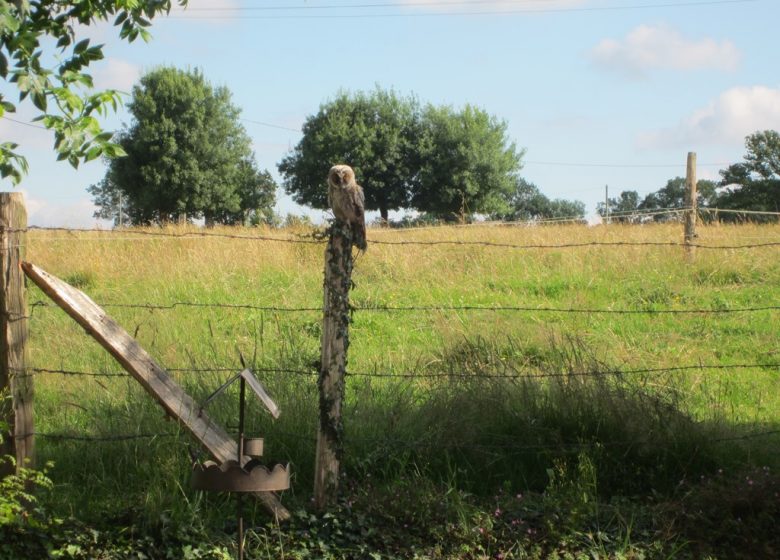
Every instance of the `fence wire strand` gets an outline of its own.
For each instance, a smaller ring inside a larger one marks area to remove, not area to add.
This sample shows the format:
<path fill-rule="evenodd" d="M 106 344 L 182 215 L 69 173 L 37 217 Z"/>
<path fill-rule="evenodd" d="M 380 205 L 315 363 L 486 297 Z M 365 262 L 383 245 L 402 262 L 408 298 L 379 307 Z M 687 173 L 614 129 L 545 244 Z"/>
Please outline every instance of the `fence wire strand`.
<path fill-rule="evenodd" d="M 350 311 L 354 313 L 371 312 L 418 312 L 469 311 L 584 314 L 652 315 L 657 314 L 701 314 L 706 315 L 752 313 L 780 310 L 780 305 L 773 305 L 746 307 L 722 308 L 655 309 L 649 308 L 635 309 L 587 308 L 565 308 L 500 305 L 421 305 L 413 306 L 368 305 L 364 306 L 351 306 Z M 226 309 L 237 309 L 268 312 L 293 313 L 301 313 L 322 312 L 322 307 L 290 307 L 224 303 L 210 303 L 179 301 L 170 303 L 145 303 L 141 304 L 104 302 L 97 305 L 107 308 L 156 310 L 160 311 L 173 310 L 180 307 Z M 30 308 L 59 308 L 56 304 L 40 300 L 30 304 Z"/>
<path fill-rule="evenodd" d="M 579 442 L 564 442 L 531 444 L 508 441 L 489 442 L 480 444 L 436 441 L 413 441 L 385 438 L 346 438 L 345 445 L 382 445 L 409 449 L 420 448 L 439 448 L 492 451 L 498 449 L 523 451 L 540 450 L 559 451 L 570 449 L 584 449 L 596 447 L 629 447 L 659 443 L 658 440 L 639 439 L 604 441 L 595 440 Z M 94 436 L 52 432 L 32 432 L 34 433 L 12 436 L 16 439 L 25 439 L 33 436 L 52 440 L 103 443 L 122 442 L 145 439 L 179 438 L 186 435 L 184 432 L 173 432 L 126 434 L 98 435 Z M 772 436 L 780 434 L 780 430 L 765 430 L 743 434 L 703 439 L 700 443 L 724 443 Z M 279 434 L 306 441 L 315 441 L 315 438 L 296 433 Z"/>
<path fill-rule="evenodd" d="M 773 363 L 705 364 L 697 364 L 678 366 L 649 368 L 627 369 L 611 368 L 587 371 L 529 372 L 514 370 L 502 373 L 475 371 L 411 372 L 355 371 L 347 371 L 346 375 L 350 377 L 418 379 L 457 378 L 478 380 L 482 379 L 535 379 L 612 376 L 667 373 L 702 370 L 780 369 L 780 362 Z M 68 376 L 103 377 L 130 377 L 126 372 L 101 372 L 52 368 L 29 367 L 26 372 L 34 374 L 58 374 Z M 237 366 L 221 366 L 210 368 L 169 368 L 165 370 L 171 373 L 190 373 L 199 374 L 233 372 L 239 372 L 243 367 Z M 256 367 L 251 369 L 256 373 L 270 373 L 306 376 L 317 376 L 317 369 Z"/>
<path fill-rule="evenodd" d="M 674 241 L 641 242 L 629 241 L 600 241 L 554 244 L 520 244 L 473 240 L 404 240 L 396 241 L 390 240 L 370 239 L 368 244 L 389 246 L 402 245 L 435 246 L 474 246 L 526 250 L 562 249 L 596 247 L 693 247 L 705 250 L 732 250 L 755 249 L 780 246 L 780 242 L 725 245 L 710 245 L 698 243 L 689 243 Z M 184 232 L 180 233 L 122 229 L 117 230 L 80 229 L 40 227 L 32 226 L 28 230 L 49 231 L 59 231 L 73 233 L 96 233 L 112 235 L 119 233 L 149 237 L 182 239 L 213 238 L 236 239 L 240 240 L 322 245 L 325 241 L 325 233 L 320 231 L 294 238 L 283 238 L 268 236 L 245 235 L 200 231 Z M 72 236 L 67 240 L 80 240 L 89 239 Z M 392 231 L 404 231 L 400 229 Z"/>

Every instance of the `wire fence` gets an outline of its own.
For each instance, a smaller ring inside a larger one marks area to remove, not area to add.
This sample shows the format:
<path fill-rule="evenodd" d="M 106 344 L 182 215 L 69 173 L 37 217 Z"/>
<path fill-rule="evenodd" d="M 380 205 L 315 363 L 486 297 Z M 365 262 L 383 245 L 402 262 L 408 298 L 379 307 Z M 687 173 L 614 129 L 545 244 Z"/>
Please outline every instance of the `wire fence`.
<path fill-rule="evenodd" d="M 404 371 L 347 371 L 347 377 L 410 380 L 506 380 L 510 381 L 642 375 L 657 376 L 695 372 L 715 372 L 780 371 L 780 362 L 757 361 L 746 363 L 701 363 L 651 368 L 604 368 L 583 370 L 541 371 L 509 368 L 503 371 L 470 371 L 463 369 Z M 627 315 L 716 315 L 774 313 L 780 310 L 780 304 L 733 307 L 721 303 L 717 307 L 661 308 L 654 305 L 635 308 L 563 308 L 539 306 L 455 304 L 433 305 L 353 305 L 349 310 L 354 313 L 402 313 L 489 312 Z M 780 241 L 716 245 L 670 241 L 601 241 L 517 244 L 483 240 L 396 240 L 370 239 L 369 244 L 392 247 L 419 246 L 456 246 L 526 250 L 542 250 L 608 248 L 673 248 L 694 247 L 699 249 L 728 251 L 773 248 L 780 247 Z M 321 230 L 305 236 L 278 236 L 238 234 L 203 230 L 179 232 L 127 229 L 113 230 L 31 227 L 25 231 L 61 232 L 66 236 L 35 238 L 35 244 L 58 240 L 221 239 L 255 242 L 324 245 L 325 233 Z M 641 440 L 618 441 L 557 442 L 532 444 L 525 442 L 498 441 L 464 445 L 435 441 L 409 441 L 380 438 L 369 440 L 351 439 L 347 436 L 346 443 L 388 445 L 410 448 L 423 447 L 521 450 L 576 450 L 594 446 L 615 447 L 643 445 Z M 321 305 L 297 306 L 262 305 L 246 303 L 183 301 L 156 303 L 134 303 L 106 301 L 98 304 L 104 308 L 170 311 L 184 308 L 259 311 L 277 313 L 322 313 Z M 181 432 L 148 432 L 94 435 L 42 431 L 18 437 L 34 436 L 54 441 L 105 443 L 180 437 Z M 35 376 L 46 375 L 93 378 L 130 378 L 127 373 L 119 371 L 93 371 L 51 367 L 29 367 L 26 372 Z M 208 367 L 166 368 L 169 373 L 195 375 L 235 372 L 243 368 L 235 364 L 221 364 Z M 316 378 L 320 372 L 315 368 L 254 367 L 253 371 L 266 374 Z M 762 430 L 709 439 L 711 443 L 754 439 L 779 435 L 780 430 Z M 495 224 L 473 224 L 487 226 L 529 226 L 577 221 L 571 217 Z M 612 217 L 639 215 L 646 218 L 683 212 L 687 209 L 672 208 L 639 214 L 619 213 Z M 40 300 L 30 304 L 32 318 L 36 309 L 56 307 L 53 303 Z M 392 232 L 412 232 L 441 226 L 392 229 Z M 310 436 L 292 433 L 288 437 L 314 441 Z M 701 209 L 699 211 L 732 212 L 720 209 Z M 757 214 L 749 211 L 733 211 L 746 214 Z M 780 213 L 759 213 L 774 216 Z"/>
<path fill-rule="evenodd" d="M 571 448 L 580 449 L 599 447 L 632 447 L 646 445 L 654 441 L 649 439 L 609 440 L 600 440 L 596 439 L 589 441 L 544 443 L 532 444 L 508 441 L 491 442 L 476 444 L 472 442 L 465 443 L 434 441 L 413 441 L 389 438 L 355 438 L 345 437 L 345 444 L 390 445 L 407 449 L 420 448 L 480 449 L 543 450 L 559 450 Z M 94 436 L 51 432 L 34 432 L 16 437 L 23 438 L 33 436 L 52 440 L 99 443 L 112 443 L 136 440 L 162 439 L 167 438 L 174 439 L 181 438 L 183 433 L 177 432 L 95 435 Z M 741 434 L 700 439 L 700 443 L 719 443 L 768 437 L 780 435 L 780 430 L 764 430 Z M 278 432 L 282 436 L 316 443 L 316 438 L 293 432 Z"/>
<path fill-rule="evenodd" d="M 451 379 L 455 378 L 476 380 L 485 379 L 538 379 L 636 375 L 643 374 L 665 374 L 679 372 L 729 370 L 734 371 L 752 369 L 780 370 L 780 362 L 758 362 L 754 363 L 721 364 L 717 363 L 704 364 L 704 363 L 667 367 L 628 369 L 621 368 L 607 369 L 595 369 L 584 371 L 571 370 L 558 372 L 528 372 L 514 369 L 505 373 L 478 371 L 438 371 L 434 372 L 420 371 L 397 372 L 385 371 L 347 371 L 346 376 L 353 377 L 411 379 Z M 59 368 L 29 367 L 26 371 L 34 375 L 45 374 L 55 374 L 67 376 L 100 377 L 131 377 L 125 372 L 111 372 L 72 370 Z M 170 373 L 208 374 L 230 372 L 235 373 L 243 368 L 239 365 L 196 368 L 165 368 Z M 284 374 L 315 377 L 319 375 L 319 371 L 315 369 L 252 367 L 256 373 Z"/>
<path fill-rule="evenodd" d="M 563 308 L 532 306 L 488 305 L 423 305 L 411 306 L 373 305 L 357 305 L 350 307 L 350 311 L 355 313 L 366 312 L 377 312 L 382 313 L 470 311 L 540 313 L 586 314 L 649 315 L 712 315 L 753 313 L 780 310 L 780 305 L 771 305 L 747 307 L 733 307 L 662 309 L 647 307 L 636 309 L 592 308 Z M 322 312 L 322 308 L 313 306 L 295 307 L 271 306 L 231 303 L 209 303 L 186 301 L 178 301 L 164 304 L 145 303 L 141 304 L 104 302 L 98 303 L 101 307 L 120 309 L 143 309 L 157 311 L 171 311 L 180 308 L 246 310 L 280 313 L 303 313 Z M 39 300 L 30 304 L 31 309 L 42 308 L 58 308 L 55 304 Z"/>

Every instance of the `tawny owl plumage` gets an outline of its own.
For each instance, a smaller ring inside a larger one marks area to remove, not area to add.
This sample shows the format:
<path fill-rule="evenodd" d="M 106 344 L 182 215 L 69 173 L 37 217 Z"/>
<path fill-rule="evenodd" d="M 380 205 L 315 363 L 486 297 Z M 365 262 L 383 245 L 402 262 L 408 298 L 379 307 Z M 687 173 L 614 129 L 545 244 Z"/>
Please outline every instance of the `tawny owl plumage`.
<path fill-rule="evenodd" d="M 330 170 L 328 177 L 328 200 L 336 219 L 350 224 L 353 232 L 353 244 L 363 251 L 367 249 L 364 209 L 364 195 L 362 187 L 356 183 L 355 175 L 353 169 L 346 165 L 335 165 Z"/>

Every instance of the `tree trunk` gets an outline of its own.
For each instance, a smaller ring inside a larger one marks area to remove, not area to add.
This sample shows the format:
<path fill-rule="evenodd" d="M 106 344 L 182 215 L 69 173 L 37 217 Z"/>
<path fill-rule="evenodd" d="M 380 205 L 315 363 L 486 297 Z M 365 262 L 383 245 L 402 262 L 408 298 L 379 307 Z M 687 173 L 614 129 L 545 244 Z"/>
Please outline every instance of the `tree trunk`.
<path fill-rule="evenodd" d="M 380 208 L 381 226 L 384 227 L 389 227 L 389 221 L 388 216 L 389 212 L 387 207 L 385 206 L 381 206 Z"/>

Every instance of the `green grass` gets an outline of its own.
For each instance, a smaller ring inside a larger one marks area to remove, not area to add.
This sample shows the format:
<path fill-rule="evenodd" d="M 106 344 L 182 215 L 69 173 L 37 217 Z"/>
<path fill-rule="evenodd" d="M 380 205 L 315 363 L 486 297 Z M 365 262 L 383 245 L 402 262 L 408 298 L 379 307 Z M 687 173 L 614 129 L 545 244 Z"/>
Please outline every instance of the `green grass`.
<path fill-rule="evenodd" d="M 780 467 L 779 436 L 744 437 L 780 429 L 778 322 L 778 312 L 676 315 L 444 310 L 354 313 L 348 371 L 355 373 L 413 374 L 408 378 L 350 376 L 347 381 L 345 471 L 358 503 L 381 502 L 392 510 L 389 493 L 412 484 L 417 502 L 444 496 L 447 523 L 472 528 L 498 492 L 539 495 L 540 520 L 552 511 L 551 498 L 586 488 L 592 503 L 613 504 L 597 513 L 587 508 L 564 535 L 544 529 L 545 535 L 562 543 L 608 510 L 610 519 L 647 513 L 645 506 L 614 507 L 615 500 L 651 495 L 656 502 L 675 501 L 681 481 L 697 481 L 724 469 L 729 473 Z M 353 305 L 424 306 L 470 305 L 629 310 L 692 309 L 715 310 L 780 305 L 780 264 L 776 247 L 742 250 L 699 250 L 693 263 L 676 247 L 595 247 L 536 250 L 476 246 L 372 245 L 371 240 L 464 240 L 522 244 L 597 241 L 681 241 L 682 225 L 501 228 L 481 227 L 369 232 L 369 248 L 355 263 Z M 224 498 L 199 495 L 188 487 L 190 441 L 132 379 L 39 374 L 36 379 L 36 431 L 87 436 L 164 433 L 166 437 L 101 443 L 38 438 L 39 458 L 55 462 L 49 474 L 56 484 L 48 506 L 58 514 L 121 526 L 126 515 L 151 528 L 162 519 L 220 529 L 231 507 Z M 322 304 L 323 246 L 214 238 L 154 238 L 122 233 L 63 233 L 31 231 L 27 259 L 86 291 L 96 302 L 167 304 L 179 301 L 315 308 Z M 239 350 L 257 368 L 311 369 L 319 360 L 320 313 L 179 307 L 164 310 L 107 308 L 165 368 L 239 368 Z M 276 423 L 252 403 L 248 431 L 265 435 L 268 456 L 293 462 L 293 488 L 283 498 L 292 507 L 306 506 L 310 497 L 317 418 L 316 376 L 259 372 L 283 414 Z M 120 372 L 119 366 L 58 308 L 36 306 L 30 324 L 30 362 L 33 367 L 98 372 Z M 780 240 L 780 225 L 700 227 L 699 243 L 715 245 Z M 196 399 L 203 399 L 231 373 L 218 371 L 173 373 Z M 740 370 L 700 369 L 679 372 L 627 373 L 632 370 L 696 365 L 767 364 Z M 221 397 L 211 410 L 223 425 L 236 426 L 235 392 Z M 257 555 L 278 558 L 279 539 L 272 545 L 258 532 Z M 630 522 L 607 524 L 628 540 L 622 551 L 631 549 Z M 565 550 L 597 550 L 595 540 L 584 538 Z M 370 522 L 354 520 L 352 510 L 340 512 L 358 533 Z M 624 374 L 584 376 L 559 374 L 618 371 Z M 492 377 L 496 375 L 549 375 L 541 379 Z M 476 540 L 465 539 L 473 558 L 479 557 Z M 31 287 L 29 301 L 45 301 L 43 294 Z M 637 537 L 651 549 L 656 536 Z M 364 505 L 364 513 L 373 519 L 375 505 Z M 620 547 L 600 541 L 612 555 Z M 679 533 L 666 544 L 686 541 Z"/>

